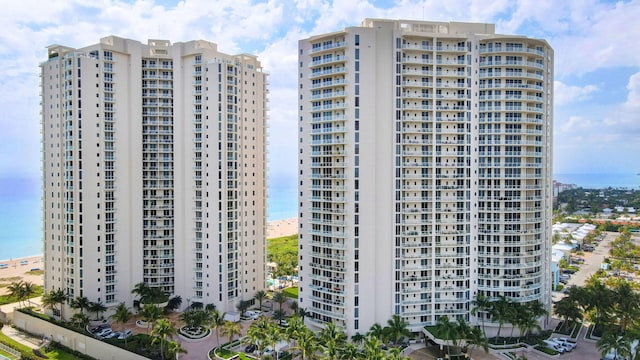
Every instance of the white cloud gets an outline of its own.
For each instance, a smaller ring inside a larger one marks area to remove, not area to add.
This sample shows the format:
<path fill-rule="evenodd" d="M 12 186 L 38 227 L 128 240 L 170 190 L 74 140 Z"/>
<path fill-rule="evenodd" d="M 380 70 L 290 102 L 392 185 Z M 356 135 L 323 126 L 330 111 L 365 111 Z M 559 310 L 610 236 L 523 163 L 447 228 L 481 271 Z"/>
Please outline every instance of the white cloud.
<path fill-rule="evenodd" d="M 630 77 L 627 87 L 629 91 L 625 105 L 632 109 L 636 109 L 640 108 L 640 72 L 637 72 Z"/>
<path fill-rule="evenodd" d="M 555 72 L 558 79 L 555 84 L 556 134 L 563 136 L 573 134 L 577 137 L 563 138 L 563 146 L 572 146 L 587 154 L 590 147 L 615 152 L 625 135 L 638 133 L 635 124 L 639 123 L 640 91 L 640 73 L 632 76 L 627 83 L 627 98 L 616 104 L 603 103 L 597 95 L 605 90 L 597 79 L 586 85 L 568 79 L 600 69 L 640 65 L 640 27 L 633 25 L 640 16 L 640 1 L 612 2 L 593 0 L 531 0 L 513 1 L 457 0 L 437 1 L 405 0 L 380 2 L 349 0 L 295 0 L 291 2 L 276 0 L 172 0 L 61 0 L 45 2 L 38 0 L 23 0 L 4 3 L 0 18 L 6 31 L 0 33 L 0 124 L 0 154 L 11 154 L 0 156 L 0 173 L 29 172 L 38 176 L 40 155 L 38 101 L 38 64 L 46 55 L 46 46 L 53 44 L 81 47 L 98 42 L 101 37 L 113 34 L 146 42 L 150 38 L 168 39 L 174 42 L 201 39 L 217 43 L 220 50 L 227 53 L 254 52 L 270 74 L 270 151 L 272 172 L 287 172 L 295 177 L 297 153 L 297 41 L 315 34 L 340 30 L 347 26 L 358 26 L 364 18 L 419 19 L 438 21 L 469 21 L 495 23 L 498 32 L 546 38 L 555 49 Z M 600 142 L 591 141 L 587 134 L 599 133 Z M 625 89 L 605 89 L 621 92 Z"/>
<path fill-rule="evenodd" d="M 578 101 L 582 101 L 590 98 L 593 93 L 599 90 L 597 86 L 589 84 L 584 86 L 575 86 L 567 85 L 560 81 L 554 81 L 554 100 L 555 104 L 559 106 L 568 104 L 574 102 Z"/>

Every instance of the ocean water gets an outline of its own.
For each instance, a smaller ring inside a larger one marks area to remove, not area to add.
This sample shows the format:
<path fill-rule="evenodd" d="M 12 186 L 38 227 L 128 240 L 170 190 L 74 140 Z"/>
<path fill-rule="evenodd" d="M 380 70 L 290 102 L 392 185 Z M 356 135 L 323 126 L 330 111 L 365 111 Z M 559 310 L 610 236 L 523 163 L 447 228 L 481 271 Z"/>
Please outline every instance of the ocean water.
<path fill-rule="evenodd" d="M 292 218 L 297 217 L 297 179 L 295 171 L 292 175 L 272 175 L 269 177 L 268 190 L 268 221 Z"/>
<path fill-rule="evenodd" d="M 42 254 L 42 217 L 41 194 L 41 184 L 39 178 L 0 178 L 0 260 L 23 257 Z"/>
<path fill-rule="evenodd" d="M 37 255 L 42 253 L 42 222 L 41 189 L 40 178 L 0 178 L 0 260 Z M 295 173 L 290 175 L 270 175 L 268 186 L 268 221 L 297 217 L 297 179 Z M 554 174 L 554 179 L 563 183 L 575 184 L 584 188 L 605 188 L 610 187 L 636 189 L 640 189 L 640 175 L 634 174 Z"/>
<path fill-rule="evenodd" d="M 0 260 L 23 257 L 42 254 L 43 250 L 42 239 L 42 221 L 41 184 L 39 178 L 0 178 Z M 268 192 L 268 221 L 297 217 L 297 179 L 295 173 L 291 176 L 277 175 L 269 177 Z"/>
<path fill-rule="evenodd" d="M 640 188 L 640 175 L 634 173 L 614 174 L 600 174 L 596 173 L 586 174 L 576 174 L 569 173 L 565 174 L 554 174 L 554 180 L 567 184 L 575 184 L 583 188 L 587 188 L 598 189 L 611 187 L 614 188 L 619 188 L 636 189 Z"/>

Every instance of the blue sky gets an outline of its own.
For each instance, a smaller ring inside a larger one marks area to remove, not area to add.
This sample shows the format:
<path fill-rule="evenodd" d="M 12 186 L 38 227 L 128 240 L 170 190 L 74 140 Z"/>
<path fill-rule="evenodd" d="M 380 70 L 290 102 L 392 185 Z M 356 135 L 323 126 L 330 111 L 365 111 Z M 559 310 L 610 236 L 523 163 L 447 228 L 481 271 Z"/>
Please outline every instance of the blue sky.
<path fill-rule="evenodd" d="M 634 173 L 640 171 L 640 40 L 640 1 L 550 0 L 519 1 L 505 0 L 449 0 L 425 1 L 339 0 L 257 1 L 235 0 L 155 0 L 125 1 L 103 0 L 23 0 L 4 3 L 0 18 L 4 26 L 0 39 L 0 177 L 38 177 L 40 173 L 39 63 L 46 58 L 46 46 L 53 44 L 81 47 L 98 42 L 101 37 L 113 34 L 146 42 L 148 38 L 167 39 L 173 42 L 203 39 L 217 43 L 220 50 L 227 53 L 256 53 L 270 74 L 270 159 L 271 178 L 296 177 L 296 84 L 297 40 L 312 35 L 358 25 L 366 17 L 444 21 L 463 21 L 496 23 L 496 32 L 546 38 L 555 50 L 555 88 L 554 173 Z"/>

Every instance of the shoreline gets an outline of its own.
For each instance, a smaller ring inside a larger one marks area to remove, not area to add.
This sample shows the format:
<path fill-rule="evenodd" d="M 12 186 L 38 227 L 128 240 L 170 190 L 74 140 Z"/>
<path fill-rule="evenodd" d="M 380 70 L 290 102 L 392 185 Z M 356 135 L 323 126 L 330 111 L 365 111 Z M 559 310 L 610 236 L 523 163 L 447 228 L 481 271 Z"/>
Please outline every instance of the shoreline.
<path fill-rule="evenodd" d="M 0 264 L 6 264 L 6 267 L 0 269 L 0 295 L 4 295 L 8 293 L 7 285 L 11 284 L 12 282 L 23 281 L 29 282 L 40 287 L 44 284 L 44 277 L 40 271 L 44 271 L 44 257 L 41 255 L 27 257 L 15 258 L 0 261 Z M 35 270 L 39 270 L 39 272 L 33 273 L 28 273 Z"/>
<path fill-rule="evenodd" d="M 44 284 L 44 275 L 38 275 L 28 272 L 36 270 L 44 271 L 44 254 L 34 255 L 0 260 L 0 265 L 4 266 L 0 268 L 0 296 L 7 293 L 7 285 L 20 279 L 24 281 L 27 281 L 39 286 Z M 290 218 L 280 220 L 268 221 L 265 230 L 265 238 L 270 239 L 298 234 L 298 218 Z"/>
<path fill-rule="evenodd" d="M 286 219 L 282 219 L 267 221 L 267 224 L 265 234 L 267 239 L 277 237 L 293 235 L 298 233 L 298 218 L 288 218 Z M 10 269 L 15 265 L 19 266 L 20 261 L 28 260 L 31 265 L 33 260 L 44 257 L 44 254 L 35 254 L 26 256 L 13 258 L 1 259 L 0 264 L 8 263 Z"/>
<path fill-rule="evenodd" d="M 266 239 L 276 238 L 285 236 L 294 235 L 298 233 L 298 218 L 289 218 L 280 220 L 268 221 L 267 224 L 265 234 Z"/>
<path fill-rule="evenodd" d="M 18 261 L 25 260 L 29 260 L 40 257 L 41 258 L 45 255 L 41 254 L 33 254 L 35 255 L 23 256 L 25 257 L 20 257 L 5 259 L 0 260 L 0 263 L 5 263 Z"/>

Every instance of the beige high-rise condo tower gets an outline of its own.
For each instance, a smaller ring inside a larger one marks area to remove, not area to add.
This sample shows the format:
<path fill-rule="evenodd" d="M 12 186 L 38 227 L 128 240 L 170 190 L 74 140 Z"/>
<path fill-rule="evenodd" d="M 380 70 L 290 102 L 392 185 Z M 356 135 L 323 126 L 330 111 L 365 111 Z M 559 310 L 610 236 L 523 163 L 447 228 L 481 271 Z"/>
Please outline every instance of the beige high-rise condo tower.
<path fill-rule="evenodd" d="M 267 77 L 256 57 L 251 55 L 227 55 L 218 51 L 216 44 L 204 40 L 172 44 L 166 40 L 150 40 L 146 43 L 110 36 L 93 45 L 78 49 L 55 45 L 48 47 L 48 59 L 41 63 L 44 197 L 45 291 L 63 289 L 70 299 L 82 296 L 110 307 L 122 301 L 131 306 L 135 297 L 130 291 L 140 281 L 183 299 L 182 307 L 195 303 L 214 304 L 222 311 L 233 311 L 241 300 L 251 300 L 255 292 L 265 287 L 264 256 L 266 186 L 265 151 Z"/>
<path fill-rule="evenodd" d="M 299 41 L 299 120 L 300 306 L 310 312 L 309 323 L 321 327 L 329 321 L 344 328 L 348 334 L 365 333 L 373 323 L 383 324 L 396 313 L 409 323 L 410 330 L 417 331 L 445 316 L 478 324 L 484 320 L 489 335 L 499 327 L 484 311 L 473 312 L 473 301 L 480 294 L 493 301 L 502 297 L 521 304 L 536 301 L 550 308 L 550 263 L 552 186 L 553 51 L 546 41 L 521 36 L 496 34 L 493 24 L 366 19 L 361 25 Z"/>

